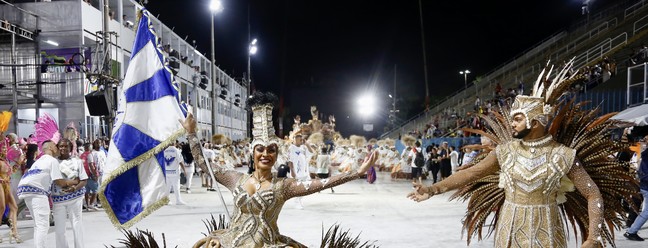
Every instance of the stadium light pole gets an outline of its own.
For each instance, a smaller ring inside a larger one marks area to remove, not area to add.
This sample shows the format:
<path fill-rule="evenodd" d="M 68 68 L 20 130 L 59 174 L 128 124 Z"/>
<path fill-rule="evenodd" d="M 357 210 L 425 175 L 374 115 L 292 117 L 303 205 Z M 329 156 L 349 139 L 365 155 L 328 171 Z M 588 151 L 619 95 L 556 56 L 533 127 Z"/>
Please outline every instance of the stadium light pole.
<path fill-rule="evenodd" d="M 249 98 L 252 92 L 251 91 L 251 55 L 252 57 L 256 53 L 258 49 L 256 43 L 257 45 L 257 40 L 255 37 L 248 45 L 248 54 L 247 59 L 248 57 L 247 72 L 246 87 L 247 93 L 247 97 Z M 246 127 L 246 137 L 251 137 L 252 135 L 252 125 L 250 119 L 251 121 L 250 111 L 247 112 L 248 119 Z"/>
<path fill-rule="evenodd" d="M 247 83 L 250 84 L 251 82 L 251 56 L 255 55 L 258 50 L 257 43 L 257 39 L 253 39 L 249 44 L 248 49 L 248 54 L 247 77 Z"/>
<path fill-rule="evenodd" d="M 465 71 L 460 71 L 459 74 L 464 76 L 465 89 L 466 87 L 467 89 L 467 75 L 472 72 L 468 71 L 470 70 L 463 70 Z"/>
<path fill-rule="evenodd" d="M 211 70 L 212 94 L 212 135 L 217 133 L 217 126 L 216 115 L 214 111 L 218 111 L 218 101 L 216 98 L 216 90 L 217 88 L 215 82 L 216 75 L 215 56 L 215 37 L 214 18 L 215 14 L 222 12 L 223 8 L 222 4 L 220 0 L 212 0 L 210 3 L 209 8 L 211 12 Z M 198 101 L 197 98 L 197 94 L 194 94 L 196 98 L 196 105 Z M 194 107 L 194 112 L 196 109 Z M 195 115 L 197 113 L 192 113 Z M 195 90 L 195 84 L 194 87 Z"/>

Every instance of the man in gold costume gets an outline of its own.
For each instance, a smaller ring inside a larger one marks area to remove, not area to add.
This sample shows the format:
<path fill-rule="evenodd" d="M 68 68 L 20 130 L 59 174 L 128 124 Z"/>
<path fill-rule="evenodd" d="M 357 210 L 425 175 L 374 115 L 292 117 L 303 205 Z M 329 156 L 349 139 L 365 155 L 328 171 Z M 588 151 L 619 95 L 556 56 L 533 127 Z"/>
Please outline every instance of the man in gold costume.
<path fill-rule="evenodd" d="M 499 179 L 496 187 L 503 191 L 503 199 L 498 208 L 484 212 L 486 217 L 493 211 L 498 211 L 494 227 L 494 236 L 495 247 L 568 247 L 560 205 L 566 200 L 561 187 L 572 186 L 579 191 L 585 203 L 582 211 L 584 222 L 582 247 L 598 247 L 603 244 L 602 231 L 604 208 L 604 202 L 599 189 L 577 157 L 577 150 L 557 142 L 549 132 L 548 117 L 556 111 L 548 104 L 549 96 L 557 96 L 552 91 L 562 87 L 567 78 L 565 67 L 545 92 L 544 85 L 547 80 L 541 75 L 531 96 L 517 95 L 506 119 L 511 127 L 507 129 L 513 139 L 501 143 L 481 161 L 471 168 L 457 172 L 447 179 L 430 186 L 414 183 L 414 191 L 407 196 L 411 199 L 418 202 L 426 200 L 435 195 L 464 187 L 489 175 L 498 175 Z M 483 222 L 474 224 L 471 220 L 466 220 L 471 222 L 470 227 L 465 227 L 471 232 L 472 225 L 483 225 Z M 497 194 L 497 188 L 492 191 L 473 194 Z"/>

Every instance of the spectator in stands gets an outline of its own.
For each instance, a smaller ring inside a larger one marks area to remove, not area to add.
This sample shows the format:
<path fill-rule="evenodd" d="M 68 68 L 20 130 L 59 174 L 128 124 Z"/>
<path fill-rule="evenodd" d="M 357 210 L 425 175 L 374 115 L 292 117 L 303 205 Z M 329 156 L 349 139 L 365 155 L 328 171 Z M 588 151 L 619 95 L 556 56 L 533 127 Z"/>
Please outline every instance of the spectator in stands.
<path fill-rule="evenodd" d="M 477 96 L 474 103 L 474 109 L 476 112 L 481 104 L 481 101 L 479 97 L 480 96 Z"/>
<path fill-rule="evenodd" d="M 647 47 L 644 43 L 644 45 L 642 45 L 642 47 L 639 52 L 640 56 L 640 60 L 641 59 L 643 60 L 648 59 L 648 45 Z"/>
<path fill-rule="evenodd" d="M 499 96 L 501 94 L 502 88 L 502 87 L 498 81 L 495 88 L 495 92 L 496 96 Z"/>

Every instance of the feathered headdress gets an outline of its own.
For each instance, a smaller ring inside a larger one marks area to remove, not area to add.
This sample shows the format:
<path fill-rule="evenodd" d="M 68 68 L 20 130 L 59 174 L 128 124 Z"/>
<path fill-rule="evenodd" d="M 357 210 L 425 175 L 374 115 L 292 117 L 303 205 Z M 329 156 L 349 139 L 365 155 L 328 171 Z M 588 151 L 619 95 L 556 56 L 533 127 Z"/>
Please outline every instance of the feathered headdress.
<path fill-rule="evenodd" d="M 55 142 L 53 143 L 57 143 L 61 137 L 61 135 L 59 131 L 59 127 L 54 117 L 47 113 L 46 113 L 39 117 L 35 127 L 35 140 L 40 150 L 42 151 L 42 143 L 48 140 Z"/>
<path fill-rule="evenodd" d="M 511 119 L 515 112 L 525 114 L 529 121 L 541 116 L 552 120 L 547 130 L 555 141 L 575 150 L 577 159 L 582 162 L 582 166 L 599 189 L 605 206 L 603 215 L 605 219 L 601 227 L 602 243 L 608 242 L 614 247 L 614 230 L 623 228 L 623 220 L 628 211 L 620 203 L 622 198 L 636 209 L 631 196 L 639 191 L 638 183 L 630 172 L 628 163 L 614 159 L 614 154 L 625 149 L 624 145 L 610 138 L 610 128 L 616 124 L 608 120 L 615 114 L 613 113 L 598 117 L 599 109 L 584 110 L 584 103 L 576 103 L 574 98 L 562 101 L 561 97 L 572 83 L 582 78 L 582 75 L 572 76 L 567 75 L 573 63 L 571 60 L 551 81 L 546 79 L 551 73 L 551 68 L 547 74 L 543 71 L 535 85 L 532 96 L 518 96 L 510 112 L 505 109 L 492 115 L 480 116 L 488 123 L 486 131 L 470 129 L 465 130 L 488 137 L 496 144 L 503 144 L 512 140 Z M 467 212 L 463 222 L 468 244 L 473 236 L 482 239 L 482 231 L 489 219 L 496 224 L 505 196 L 504 190 L 499 187 L 499 172 L 478 179 L 459 189 L 450 199 L 468 200 Z M 557 201 L 565 202 L 560 205 L 562 217 L 570 224 L 575 234 L 579 232 L 582 239 L 587 239 L 589 230 L 588 201 L 580 192 L 574 191 L 571 182 L 563 178 Z M 476 164 L 487 156 L 486 155 L 475 157 L 469 164 Z M 491 225 L 486 236 L 490 235 L 495 229 L 497 225 Z M 551 82 L 545 90 L 543 81 Z M 536 101 L 538 105 L 533 105 L 530 101 Z M 534 106 L 531 108 L 525 108 L 521 106 Z M 491 214 L 495 215 L 492 219 Z"/>
<path fill-rule="evenodd" d="M 388 138 L 385 139 L 385 143 L 388 147 L 392 148 L 390 147 L 395 147 L 395 140 Z"/>
<path fill-rule="evenodd" d="M 402 143 L 407 146 L 414 146 L 415 142 L 416 142 L 416 138 L 410 135 L 403 135 L 401 139 Z"/>
<path fill-rule="evenodd" d="M 343 138 L 344 137 L 340 134 L 342 133 L 336 132 L 335 133 L 333 136 L 333 140 L 336 141 Z"/>
<path fill-rule="evenodd" d="M 251 143 L 251 149 L 258 145 L 268 146 L 272 144 L 279 146 L 280 142 L 275 133 L 275 130 L 273 124 L 272 113 L 277 97 L 273 94 L 269 92 L 265 93 L 258 91 L 247 99 L 246 106 L 252 110 L 253 114 L 253 126 L 252 130 L 253 140 Z"/>
<path fill-rule="evenodd" d="M 341 138 L 336 141 L 336 146 L 342 147 L 351 145 L 351 141 L 348 139 Z"/>
<path fill-rule="evenodd" d="M 547 68 L 543 69 L 534 84 L 532 92 L 530 96 L 520 95 L 516 96 L 511 108 L 510 114 L 511 118 L 517 114 L 523 114 L 527 119 L 526 127 L 531 129 L 531 120 L 538 120 L 543 126 L 547 126 L 548 122 L 548 115 L 553 112 L 555 106 L 564 92 L 564 90 L 576 81 L 582 79 L 582 75 L 570 74 L 573 64 L 574 59 L 572 59 L 560 70 L 554 78 L 549 79 L 553 70 L 553 64 L 547 72 Z M 546 88 L 545 84 L 550 84 Z"/>
<path fill-rule="evenodd" d="M 221 134 L 215 134 L 212 136 L 211 143 L 219 147 L 222 147 L 224 145 L 225 141 L 225 135 Z"/>
<path fill-rule="evenodd" d="M 11 120 L 12 116 L 12 112 L 6 111 L 2 111 L 2 113 L 0 113 L 0 132 L 4 133 L 5 132 L 8 130 L 9 124 Z"/>
<path fill-rule="evenodd" d="M 311 144 L 319 145 L 324 143 L 324 138 L 323 134 L 319 132 L 314 132 L 316 133 L 311 134 L 308 138 L 307 142 Z"/>
<path fill-rule="evenodd" d="M 355 135 L 351 135 L 349 139 L 350 139 L 352 145 L 359 148 L 364 146 L 366 142 L 366 138 L 362 136 Z"/>

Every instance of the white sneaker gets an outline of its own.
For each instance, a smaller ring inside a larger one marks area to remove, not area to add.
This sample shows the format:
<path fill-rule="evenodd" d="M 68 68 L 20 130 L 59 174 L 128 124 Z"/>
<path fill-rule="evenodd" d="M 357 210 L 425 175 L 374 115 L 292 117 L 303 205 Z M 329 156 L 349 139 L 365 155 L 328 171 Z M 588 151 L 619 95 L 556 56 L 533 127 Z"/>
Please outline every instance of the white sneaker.
<path fill-rule="evenodd" d="M 191 194 L 191 190 L 189 189 L 187 189 L 186 193 L 189 194 Z"/>

